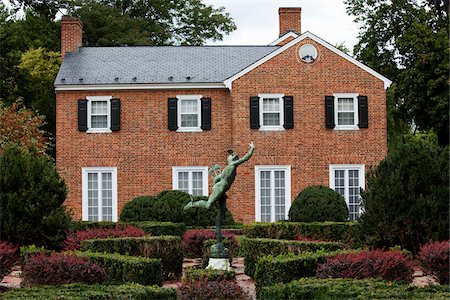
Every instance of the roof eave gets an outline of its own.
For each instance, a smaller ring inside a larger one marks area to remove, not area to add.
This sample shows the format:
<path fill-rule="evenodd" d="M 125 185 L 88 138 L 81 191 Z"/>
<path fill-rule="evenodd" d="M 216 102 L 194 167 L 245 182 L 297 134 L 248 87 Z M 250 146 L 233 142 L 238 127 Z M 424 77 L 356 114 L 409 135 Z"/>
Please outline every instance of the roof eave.
<path fill-rule="evenodd" d="M 175 90 L 180 89 L 226 89 L 227 87 L 221 82 L 215 82 L 209 83 L 152 83 L 148 84 L 144 83 L 111 84 L 55 84 L 55 91 L 84 91 L 107 90 L 140 90 L 173 89 Z"/>

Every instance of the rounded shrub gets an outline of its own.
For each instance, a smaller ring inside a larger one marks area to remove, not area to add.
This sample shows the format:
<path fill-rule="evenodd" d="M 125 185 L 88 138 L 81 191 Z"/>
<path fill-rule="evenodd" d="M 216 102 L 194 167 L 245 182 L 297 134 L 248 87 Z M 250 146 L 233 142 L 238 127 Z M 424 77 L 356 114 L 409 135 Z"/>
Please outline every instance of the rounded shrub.
<path fill-rule="evenodd" d="M 52 159 L 33 150 L 27 151 L 16 145 L 9 144 L 0 157 L 0 235 L 2 239 L 18 244 L 28 244 L 45 245 L 46 247 L 57 248 L 59 244 L 65 237 L 65 233 L 71 226 L 70 216 L 63 205 L 66 198 L 67 190 L 66 185 L 57 172 Z"/>
<path fill-rule="evenodd" d="M 450 249 L 450 241 L 431 241 L 421 247 L 417 258 L 424 272 L 431 275 L 435 277 L 441 285 L 448 285 L 450 281 L 449 255 Z"/>
<path fill-rule="evenodd" d="M 120 216 L 120 220 L 125 222 L 154 220 L 157 216 L 156 212 L 154 207 L 157 201 L 157 198 L 152 196 L 140 196 L 133 199 L 129 202 L 125 204 L 123 208 Z"/>
<path fill-rule="evenodd" d="M 348 220 L 348 209 L 344 197 L 337 192 L 325 186 L 310 186 L 301 191 L 295 199 L 289 211 L 289 220 L 293 222 L 318 222 L 331 221 L 340 222 Z"/>
<path fill-rule="evenodd" d="M 418 142 L 411 142 L 400 146 L 389 154 L 378 166 L 368 172 L 366 180 L 366 189 L 361 193 L 362 199 L 361 204 L 364 210 L 360 220 L 361 235 L 369 245 L 382 248 L 392 247 L 398 245 L 417 254 L 421 245 L 431 240 L 449 240 L 449 168 L 448 159 L 449 155 L 448 148 L 435 147 Z"/>

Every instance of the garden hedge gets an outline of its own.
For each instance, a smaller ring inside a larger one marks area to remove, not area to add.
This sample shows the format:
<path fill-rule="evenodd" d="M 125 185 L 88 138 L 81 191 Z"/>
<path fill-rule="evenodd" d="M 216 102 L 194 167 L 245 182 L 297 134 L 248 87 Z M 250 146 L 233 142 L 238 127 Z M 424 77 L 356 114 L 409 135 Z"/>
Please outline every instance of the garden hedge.
<path fill-rule="evenodd" d="M 394 282 L 390 282 L 374 279 L 364 279 L 360 280 L 350 279 L 326 279 L 305 278 L 285 284 L 277 284 L 270 286 L 264 287 L 258 290 L 258 299 L 262 300 L 266 299 L 270 300 L 311 299 L 450 299 L 450 294 L 448 286 L 430 286 L 421 288 Z"/>
<path fill-rule="evenodd" d="M 290 253 L 299 254 L 303 252 L 310 252 L 319 250 L 334 251 L 344 248 L 341 243 L 331 242 L 308 242 L 285 240 L 268 239 L 258 238 L 257 239 L 243 238 L 240 244 L 240 253 L 244 256 L 245 264 L 245 274 L 253 278 L 256 265 L 260 256 L 285 254 Z"/>
<path fill-rule="evenodd" d="M 201 279 L 205 279 L 209 281 L 217 281 L 230 280 L 235 281 L 235 277 L 236 275 L 234 271 L 215 270 L 209 269 L 201 269 L 189 268 L 185 270 L 184 279 L 193 282 L 197 281 Z"/>
<path fill-rule="evenodd" d="M 183 223 L 161 222 L 153 222 L 150 221 L 146 222 L 133 222 L 125 223 L 139 228 L 145 231 L 145 233 L 150 235 L 157 236 L 165 235 L 178 236 L 183 236 L 183 235 L 187 229 L 186 225 Z"/>
<path fill-rule="evenodd" d="M 81 251 L 103 252 L 125 254 L 133 256 L 141 256 L 151 258 L 160 258 L 162 262 L 164 278 L 169 278 L 178 277 L 182 274 L 183 253 L 183 249 L 181 237 L 175 236 L 161 236 L 157 237 L 140 237 L 120 238 L 98 239 L 81 241 Z"/>
<path fill-rule="evenodd" d="M 71 226 L 71 230 L 74 231 L 84 230 L 92 228 L 116 228 L 116 227 L 118 223 L 114 222 L 104 221 L 99 222 L 89 221 L 73 221 Z"/>
<path fill-rule="evenodd" d="M 87 252 L 78 251 L 74 253 L 79 257 L 83 257 L 87 258 L 104 268 L 107 274 L 106 283 L 115 283 L 132 282 L 145 285 L 157 285 L 162 286 L 163 280 L 162 266 L 161 259 L 157 258 L 152 258 L 132 256 L 118 254 Z"/>
<path fill-rule="evenodd" d="M 290 239 L 294 239 L 298 236 L 302 236 L 318 240 L 329 241 L 334 241 L 346 243 L 355 244 L 354 238 L 358 230 L 358 226 L 356 222 L 314 222 L 310 223 L 298 222 L 277 222 L 273 223 L 256 223 L 244 225 L 244 233 L 247 237 L 252 238 Z"/>
<path fill-rule="evenodd" d="M 177 300 L 177 293 L 175 289 L 169 288 L 163 288 L 155 286 L 145 286 L 137 284 L 109 285 L 98 285 L 70 284 L 72 285 L 54 286 L 50 286 L 34 288 L 27 288 L 15 289 L 9 292 L 2 294 L 2 299 L 32 299 L 47 300 L 54 299 L 77 300 L 95 299 L 96 300 L 120 300 L 124 299 L 145 300 Z"/>
<path fill-rule="evenodd" d="M 325 257 L 334 255 L 343 251 L 337 251 L 329 252 L 320 250 L 316 252 L 306 252 L 299 254 L 287 253 L 289 254 L 281 254 L 275 257 L 271 255 L 260 257 L 256 264 L 254 275 L 255 284 L 258 286 L 265 286 L 272 285 L 276 283 L 288 283 L 295 279 L 299 279 L 305 277 L 314 277 L 316 274 L 317 265 L 325 261 Z"/>

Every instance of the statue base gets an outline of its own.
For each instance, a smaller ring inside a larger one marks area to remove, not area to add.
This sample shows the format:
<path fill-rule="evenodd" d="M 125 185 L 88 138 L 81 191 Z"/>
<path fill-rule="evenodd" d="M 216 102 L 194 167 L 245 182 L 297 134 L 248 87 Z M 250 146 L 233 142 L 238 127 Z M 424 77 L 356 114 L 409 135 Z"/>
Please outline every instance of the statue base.
<path fill-rule="evenodd" d="M 206 269 L 219 270 L 227 271 L 231 271 L 231 268 L 230 263 L 228 258 L 209 258 L 209 263 Z"/>
<path fill-rule="evenodd" d="M 218 243 L 213 244 L 210 249 L 210 257 L 213 258 L 229 258 L 229 256 L 228 249 L 220 242 L 216 242 Z"/>

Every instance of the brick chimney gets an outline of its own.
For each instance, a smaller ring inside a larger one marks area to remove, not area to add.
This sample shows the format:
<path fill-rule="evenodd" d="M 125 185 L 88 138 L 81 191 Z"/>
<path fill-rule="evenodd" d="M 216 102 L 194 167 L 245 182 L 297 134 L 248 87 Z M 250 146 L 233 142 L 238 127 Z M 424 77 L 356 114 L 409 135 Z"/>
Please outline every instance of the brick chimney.
<path fill-rule="evenodd" d="M 63 16 L 61 22 L 61 55 L 63 59 L 66 52 L 74 52 L 78 50 L 82 45 L 82 35 L 83 25 L 80 19 L 76 17 Z"/>
<path fill-rule="evenodd" d="M 301 33 L 301 8 L 299 7 L 280 7 L 279 10 L 279 25 L 280 31 L 279 35 L 280 37 L 290 31 L 292 31 L 299 34 Z"/>

